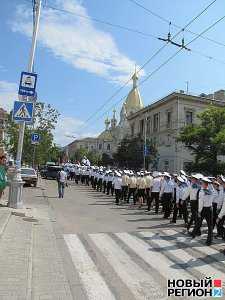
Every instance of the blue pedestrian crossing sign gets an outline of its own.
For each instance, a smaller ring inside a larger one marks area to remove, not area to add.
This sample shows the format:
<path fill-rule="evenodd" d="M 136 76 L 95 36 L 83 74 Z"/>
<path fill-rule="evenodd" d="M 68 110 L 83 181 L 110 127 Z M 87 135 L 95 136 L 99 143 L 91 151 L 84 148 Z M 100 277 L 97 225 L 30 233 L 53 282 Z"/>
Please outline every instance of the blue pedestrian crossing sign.
<path fill-rule="evenodd" d="M 31 136 L 31 143 L 34 144 L 38 144 L 40 141 L 40 134 L 38 133 L 32 133 Z"/>
<path fill-rule="evenodd" d="M 22 121 L 30 123 L 34 120 L 33 119 L 34 103 L 33 102 L 17 101 L 14 102 L 13 116 L 13 120 L 16 121 L 22 122 Z"/>
<path fill-rule="evenodd" d="M 19 90 L 18 94 L 20 95 L 27 96 L 34 96 L 35 94 L 36 84 L 37 78 L 37 74 L 33 73 L 23 72 L 22 71 L 20 81 Z"/>

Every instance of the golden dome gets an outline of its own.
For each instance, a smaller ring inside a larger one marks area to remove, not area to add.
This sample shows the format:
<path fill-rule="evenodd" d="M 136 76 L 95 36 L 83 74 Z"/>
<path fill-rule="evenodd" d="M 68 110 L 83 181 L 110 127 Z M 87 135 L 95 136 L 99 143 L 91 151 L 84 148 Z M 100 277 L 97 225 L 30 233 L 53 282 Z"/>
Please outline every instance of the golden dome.
<path fill-rule="evenodd" d="M 133 76 L 132 75 L 133 83 L 133 87 L 131 91 L 129 93 L 124 104 L 125 104 L 126 111 L 128 115 L 131 113 L 133 113 L 143 108 L 144 106 L 138 89 L 137 84 L 138 76 L 135 68 L 135 72 Z"/>

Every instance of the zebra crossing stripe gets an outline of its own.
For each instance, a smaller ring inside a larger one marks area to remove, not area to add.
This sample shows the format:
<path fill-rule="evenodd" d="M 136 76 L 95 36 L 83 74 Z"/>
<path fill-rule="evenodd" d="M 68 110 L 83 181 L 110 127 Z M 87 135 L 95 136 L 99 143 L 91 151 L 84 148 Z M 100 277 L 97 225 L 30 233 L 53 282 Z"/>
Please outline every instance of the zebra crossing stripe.
<path fill-rule="evenodd" d="M 224 259 L 224 255 L 218 252 L 218 250 L 214 249 L 211 247 L 203 245 L 199 242 L 193 239 L 191 243 L 193 243 L 192 248 L 204 253 L 204 254 L 209 255 L 217 255 Z M 189 244 L 190 246 L 190 240 L 186 239 L 188 238 L 184 236 L 178 236 L 176 239 L 177 241 L 185 244 Z M 166 230 L 162 230 L 163 233 L 167 235 L 173 235 L 178 234 L 178 232 L 174 230 L 170 229 Z M 225 264 L 225 261 L 220 260 L 221 264 Z M 204 241 L 204 238 L 202 234 L 202 238 Z M 207 237 L 207 235 L 204 236 Z"/>
<path fill-rule="evenodd" d="M 102 253 L 104 257 L 115 271 L 122 281 L 124 282 L 136 299 L 140 300 L 153 299 L 166 299 L 164 295 L 157 282 L 155 282 L 154 278 L 135 263 L 129 255 L 111 238 L 106 234 L 90 234 L 89 236 L 97 247 Z"/>
<path fill-rule="evenodd" d="M 79 274 L 80 278 L 85 289 L 89 300 L 94 300 L 115 300 L 114 296 L 106 284 L 104 280 L 100 274 L 96 266 L 85 248 L 80 240 L 77 235 L 73 234 L 68 234 L 63 236 L 67 245 L 74 265 Z"/>
<path fill-rule="evenodd" d="M 182 270 L 177 270 L 171 267 L 174 263 L 167 258 L 161 253 L 159 251 L 155 252 L 156 251 L 150 251 L 152 250 L 149 244 L 148 244 L 142 240 L 135 236 L 131 236 L 130 234 L 126 233 L 116 233 L 116 236 L 120 239 L 129 247 L 150 266 L 158 271 L 165 279 L 165 281 L 170 278 L 178 279 L 182 278 L 183 279 L 194 279 L 194 277 L 191 277 L 186 271 Z"/>
<path fill-rule="evenodd" d="M 210 276 L 213 278 L 219 278 L 225 282 L 225 273 L 223 273 L 200 260 L 201 257 L 194 257 L 186 252 L 185 250 L 177 248 L 176 241 L 174 242 L 176 243 L 170 242 L 157 235 L 157 238 L 154 238 L 155 234 L 151 232 L 140 232 L 141 236 L 145 237 L 146 238 L 151 238 L 154 243 L 157 244 L 161 251 L 165 251 L 170 253 L 183 262 L 187 267 L 188 268 L 196 270 L 202 274 L 202 278 L 204 278 L 204 276 Z M 170 236 L 172 235 L 168 235 L 168 231 L 166 236 Z"/>

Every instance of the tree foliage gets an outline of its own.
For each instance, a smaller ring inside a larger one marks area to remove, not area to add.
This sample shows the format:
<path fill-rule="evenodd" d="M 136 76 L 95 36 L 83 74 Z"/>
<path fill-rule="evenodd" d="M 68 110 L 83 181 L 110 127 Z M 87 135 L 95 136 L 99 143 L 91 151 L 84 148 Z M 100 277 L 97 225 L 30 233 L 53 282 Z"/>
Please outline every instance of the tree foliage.
<path fill-rule="evenodd" d="M 194 162 L 188 166 L 188 171 L 197 172 L 203 172 L 207 174 L 215 175 L 225 171 L 225 164 L 217 159 L 219 155 L 225 155 L 225 108 L 220 108 L 211 106 L 196 116 L 200 122 L 198 124 L 194 124 L 188 125 L 181 130 L 178 140 L 179 141 L 185 144 L 194 156 Z"/>
<path fill-rule="evenodd" d="M 26 125 L 24 135 L 22 162 L 24 164 L 32 165 L 33 157 L 34 147 L 36 147 L 35 152 L 35 164 L 38 165 L 43 164 L 47 161 L 53 161 L 57 162 L 59 157 L 60 150 L 55 144 L 53 140 L 53 136 L 52 132 L 55 128 L 59 115 L 58 111 L 50 105 L 39 102 L 35 103 L 34 125 Z M 19 125 L 12 121 L 12 117 L 10 114 L 7 124 L 6 133 L 7 139 L 5 140 L 5 144 L 8 152 L 16 159 L 19 131 Z M 31 144 L 31 136 L 32 132 L 39 133 L 41 137 L 39 144 L 35 146 Z"/>
<path fill-rule="evenodd" d="M 121 142 L 117 150 L 117 151 L 113 156 L 113 157 L 115 161 L 118 165 L 120 167 L 124 167 L 134 169 L 136 170 L 142 168 L 144 159 L 143 160 L 144 148 L 144 142 L 142 138 L 140 137 L 130 138 L 132 139 L 125 137 Z M 146 166 L 147 166 L 154 161 L 157 154 L 157 151 L 155 145 L 148 140 L 147 141 L 147 147 L 148 147 L 150 151 L 148 156 L 146 156 Z"/>

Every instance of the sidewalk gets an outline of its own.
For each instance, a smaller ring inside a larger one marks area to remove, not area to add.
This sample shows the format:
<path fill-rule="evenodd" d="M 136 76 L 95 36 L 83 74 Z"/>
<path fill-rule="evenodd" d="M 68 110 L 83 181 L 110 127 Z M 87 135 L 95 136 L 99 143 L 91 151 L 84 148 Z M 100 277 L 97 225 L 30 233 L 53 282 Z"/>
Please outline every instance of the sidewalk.
<path fill-rule="evenodd" d="M 28 300 L 32 299 L 39 300 L 47 300 L 52 299 L 68 300 L 72 299 L 70 288 L 63 267 L 63 262 L 61 256 L 57 247 L 56 238 L 53 228 L 49 205 L 47 200 L 44 196 L 44 189 L 40 187 L 38 189 L 25 187 L 23 195 L 24 199 L 24 208 L 15 210 L 5 206 L 7 197 L 7 191 L 0 203 L 0 292 L 0 300 Z"/>

